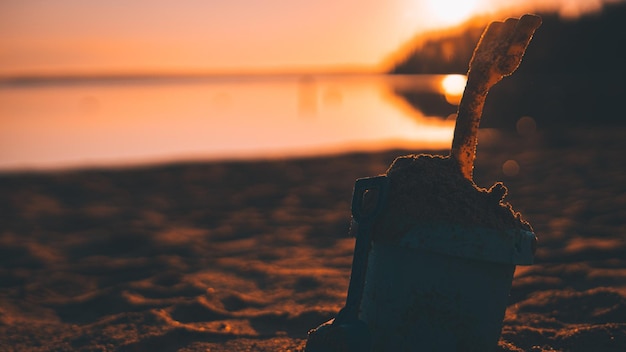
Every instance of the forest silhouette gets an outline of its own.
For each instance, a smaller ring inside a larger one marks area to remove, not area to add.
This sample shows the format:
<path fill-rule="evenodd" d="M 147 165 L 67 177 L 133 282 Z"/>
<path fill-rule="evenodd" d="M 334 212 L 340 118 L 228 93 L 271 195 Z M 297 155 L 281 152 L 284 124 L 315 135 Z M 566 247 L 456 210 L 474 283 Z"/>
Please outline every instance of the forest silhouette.
<path fill-rule="evenodd" d="M 532 116 L 537 122 L 538 126 L 548 130 L 562 127 L 564 121 L 571 125 L 586 125 L 590 123 L 605 125 L 622 124 L 624 120 L 621 116 L 623 98 L 626 94 L 626 46 L 626 30 L 622 27 L 626 17 L 626 3 L 606 5 L 601 12 L 585 15 L 576 19 L 564 19 L 554 13 L 542 14 L 543 24 L 537 31 L 518 70 L 513 76 L 506 78 L 492 89 L 485 108 L 482 127 L 512 128 L 521 116 Z M 423 34 L 414 38 L 401 52 L 394 55 L 395 59 L 388 72 L 394 74 L 436 74 L 465 73 L 474 48 L 487 22 L 474 20 L 467 23 L 462 29 L 436 34 Z M 395 92 L 418 109 L 422 106 L 432 105 L 432 96 L 426 96 L 404 91 Z"/>

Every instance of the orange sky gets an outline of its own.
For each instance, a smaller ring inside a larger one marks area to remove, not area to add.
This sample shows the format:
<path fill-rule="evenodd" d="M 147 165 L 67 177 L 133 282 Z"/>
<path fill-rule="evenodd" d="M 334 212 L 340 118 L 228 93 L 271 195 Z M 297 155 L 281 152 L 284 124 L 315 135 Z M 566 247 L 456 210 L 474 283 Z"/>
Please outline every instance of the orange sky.
<path fill-rule="evenodd" d="M 458 23 L 470 15 L 496 11 L 504 1 L 490 0 L 391 0 L 384 2 L 364 0 L 207 0 L 166 1 L 160 0 L 94 0 L 90 1 L 74 0 L 1 0 L 0 5 L 0 75 L 63 73 L 151 72 L 228 71 L 280 70 L 319 67 L 374 67 L 419 31 Z M 525 4 L 525 11 L 532 11 L 539 6 L 557 8 L 566 15 L 599 8 L 603 0 L 514 0 L 506 4 Z"/>

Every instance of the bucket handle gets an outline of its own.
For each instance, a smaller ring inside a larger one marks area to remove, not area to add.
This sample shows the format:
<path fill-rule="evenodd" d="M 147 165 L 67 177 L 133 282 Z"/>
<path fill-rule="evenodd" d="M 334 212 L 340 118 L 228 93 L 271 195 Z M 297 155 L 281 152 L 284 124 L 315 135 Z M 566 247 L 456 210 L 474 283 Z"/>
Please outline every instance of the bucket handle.
<path fill-rule="evenodd" d="M 353 321 L 357 321 L 364 288 L 364 284 L 368 258 L 371 247 L 372 231 L 372 224 L 381 211 L 386 205 L 389 183 L 387 176 L 386 175 L 357 179 L 354 187 L 351 210 L 353 218 L 358 226 L 350 280 L 345 307 L 342 308 L 335 320 L 334 324 L 343 324 Z"/>
<path fill-rule="evenodd" d="M 368 225 L 375 220 L 379 213 L 386 204 L 389 180 L 386 175 L 374 176 L 376 177 L 361 178 L 357 179 L 354 186 L 351 209 L 353 218 L 359 225 L 361 227 L 367 223 Z M 372 199 L 366 196 L 371 192 L 373 193 L 372 197 L 373 207 L 372 204 L 366 204 Z"/>

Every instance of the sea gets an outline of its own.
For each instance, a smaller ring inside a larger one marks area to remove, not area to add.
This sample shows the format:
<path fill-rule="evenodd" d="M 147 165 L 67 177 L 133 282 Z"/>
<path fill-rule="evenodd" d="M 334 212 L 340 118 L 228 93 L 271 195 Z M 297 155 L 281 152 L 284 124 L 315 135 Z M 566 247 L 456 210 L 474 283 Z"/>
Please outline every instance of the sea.
<path fill-rule="evenodd" d="M 0 171 L 65 169 L 69 168 L 120 167 L 160 163 L 232 159 L 281 158 L 376 150 L 388 148 L 440 149 L 449 147 L 454 127 L 454 112 L 462 91 L 445 84 L 453 75 L 313 74 L 152 77 L 88 77 L 26 78 L 0 81 Z M 438 101 L 437 106 L 420 106 L 408 101 L 407 96 L 421 95 Z"/>

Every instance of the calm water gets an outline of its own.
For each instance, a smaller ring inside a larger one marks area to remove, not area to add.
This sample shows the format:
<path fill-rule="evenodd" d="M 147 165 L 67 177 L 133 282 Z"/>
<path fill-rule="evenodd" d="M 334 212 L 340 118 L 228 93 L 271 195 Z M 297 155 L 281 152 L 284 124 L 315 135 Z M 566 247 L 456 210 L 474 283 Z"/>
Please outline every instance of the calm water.
<path fill-rule="evenodd" d="M 0 170 L 32 168 L 53 168 L 127 165 L 168 161 L 293 156 L 398 147 L 421 148 L 448 148 L 452 137 L 453 121 L 445 118 L 445 113 L 428 116 L 414 108 L 395 92 L 399 91 L 443 95 L 442 80 L 447 76 L 319 76 L 296 76 L 217 77 L 186 79 L 155 79 L 6 83 L 0 86 Z"/>

